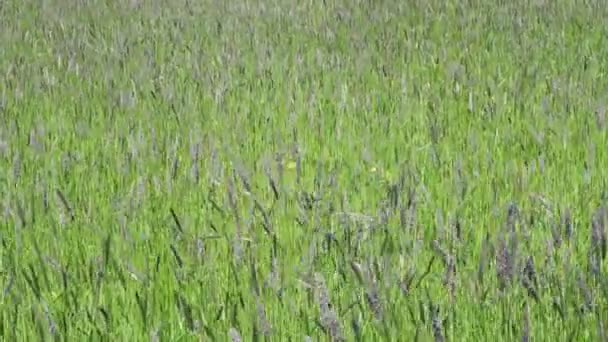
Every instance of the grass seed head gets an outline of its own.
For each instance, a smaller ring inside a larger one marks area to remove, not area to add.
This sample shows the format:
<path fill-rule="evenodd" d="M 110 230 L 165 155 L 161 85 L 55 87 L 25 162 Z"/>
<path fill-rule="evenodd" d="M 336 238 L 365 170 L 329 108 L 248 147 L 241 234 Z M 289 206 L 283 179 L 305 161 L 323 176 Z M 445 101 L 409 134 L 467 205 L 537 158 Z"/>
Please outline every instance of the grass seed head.
<path fill-rule="evenodd" d="M 564 233 L 567 240 L 569 241 L 572 237 L 573 231 L 571 214 L 569 209 L 566 209 L 562 217 L 562 224 L 564 229 Z"/>
<path fill-rule="evenodd" d="M 449 254 L 448 258 L 444 278 L 444 285 L 448 290 L 452 298 L 454 297 L 456 289 L 456 264 L 455 257 Z"/>
<path fill-rule="evenodd" d="M 241 342 L 242 340 L 241 336 L 238 330 L 233 327 L 231 327 L 228 332 L 228 337 L 229 337 L 231 342 Z"/>
<path fill-rule="evenodd" d="M 535 270 L 534 262 L 533 258 L 531 256 L 527 258 L 523 271 L 523 276 L 533 283 L 532 284 L 536 285 L 538 284 L 537 277 L 536 268 Z"/>
<path fill-rule="evenodd" d="M 498 250 L 496 256 L 497 274 L 499 282 L 500 289 L 503 290 L 510 284 L 513 274 L 513 258 L 505 240 L 503 235 L 499 239 L 499 243 Z"/>
<path fill-rule="evenodd" d="M 507 213 L 507 227 L 508 231 L 514 232 L 516 228 L 516 222 L 519 216 L 519 210 L 518 206 L 514 203 L 511 203 L 508 208 Z"/>
<path fill-rule="evenodd" d="M 366 291 L 366 299 L 375 319 L 381 321 L 383 317 L 383 312 L 382 305 L 377 287 L 376 285 L 372 285 L 371 288 Z"/>
<path fill-rule="evenodd" d="M 264 306 L 258 298 L 256 307 L 257 319 L 258 320 L 257 325 L 259 328 L 263 336 L 269 337 L 272 331 L 272 328 L 269 322 L 268 322 Z"/>
<path fill-rule="evenodd" d="M 443 332 L 443 323 L 441 317 L 440 319 L 439 311 L 439 307 L 434 305 L 431 305 L 431 312 L 432 328 L 434 339 L 435 342 L 444 342 L 445 340 Z"/>
<path fill-rule="evenodd" d="M 606 122 L 606 106 L 604 105 L 600 105 L 595 112 L 596 116 L 596 120 L 597 126 L 599 130 L 605 130 L 607 125 Z"/>
<path fill-rule="evenodd" d="M 591 312 L 594 308 L 594 299 L 592 294 L 585 280 L 581 274 L 579 273 L 577 277 L 577 281 L 579 290 L 582 296 L 583 296 L 584 302 L 581 306 L 581 312 L 585 313 L 586 312 Z"/>
<path fill-rule="evenodd" d="M 336 314 L 333 309 L 332 309 L 328 291 L 323 276 L 319 273 L 314 273 L 314 284 L 316 295 L 316 301 L 320 308 L 320 323 L 330 336 L 333 341 L 345 341 L 340 323 Z"/>
<path fill-rule="evenodd" d="M 608 219 L 608 211 L 605 207 L 601 207 L 601 208 L 597 210 L 592 219 L 591 245 L 596 258 L 599 260 L 603 260 L 606 256 L 607 252 L 608 244 L 606 233 L 606 227 Z"/>

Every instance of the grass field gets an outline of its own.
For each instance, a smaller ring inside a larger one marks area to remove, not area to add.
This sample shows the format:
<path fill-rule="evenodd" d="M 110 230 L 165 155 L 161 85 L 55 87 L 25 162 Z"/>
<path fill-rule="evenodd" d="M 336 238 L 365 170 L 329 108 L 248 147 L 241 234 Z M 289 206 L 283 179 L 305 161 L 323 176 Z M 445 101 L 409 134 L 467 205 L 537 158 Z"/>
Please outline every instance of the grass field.
<path fill-rule="evenodd" d="M 606 111 L 608 103 L 608 8 L 600 1 L 362 1 L 211 1 L 9 1 L 0 1 L 0 292 L 0 339 L 7 341 L 253 341 L 608 341 L 608 149 Z"/>

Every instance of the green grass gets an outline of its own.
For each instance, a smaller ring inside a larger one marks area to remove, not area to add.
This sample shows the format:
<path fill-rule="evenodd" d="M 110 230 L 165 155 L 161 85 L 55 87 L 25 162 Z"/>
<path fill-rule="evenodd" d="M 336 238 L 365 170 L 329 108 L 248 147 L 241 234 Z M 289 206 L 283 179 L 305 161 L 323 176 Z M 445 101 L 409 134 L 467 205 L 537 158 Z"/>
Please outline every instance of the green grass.
<path fill-rule="evenodd" d="M 608 337 L 608 285 L 605 252 L 608 229 L 608 143 L 606 129 L 608 12 L 601 2 L 535 1 L 494 2 L 474 1 L 376 1 L 294 2 L 280 0 L 239 2 L 199 1 L 63 2 L 50 0 L 0 3 L 0 152 L 1 258 L 0 337 L 8 341 L 54 340 L 165 341 L 260 339 L 277 341 L 328 340 L 512 341 L 516 339 L 605 341 Z"/>

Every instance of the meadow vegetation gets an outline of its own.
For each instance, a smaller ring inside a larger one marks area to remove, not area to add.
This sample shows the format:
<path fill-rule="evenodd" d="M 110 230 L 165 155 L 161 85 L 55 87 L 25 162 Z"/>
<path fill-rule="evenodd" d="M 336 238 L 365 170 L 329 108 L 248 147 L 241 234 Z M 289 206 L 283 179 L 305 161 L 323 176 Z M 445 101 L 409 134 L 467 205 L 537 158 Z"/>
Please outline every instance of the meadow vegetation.
<path fill-rule="evenodd" d="M 125 1 L 0 1 L 0 337 L 4 340 L 205 341 L 209 340 L 338 341 L 608 341 L 608 282 L 606 261 L 608 224 L 608 150 L 606 111 L 608 96 L 608 10 L 602 1 L 438 1 L 137 0 Z"/>

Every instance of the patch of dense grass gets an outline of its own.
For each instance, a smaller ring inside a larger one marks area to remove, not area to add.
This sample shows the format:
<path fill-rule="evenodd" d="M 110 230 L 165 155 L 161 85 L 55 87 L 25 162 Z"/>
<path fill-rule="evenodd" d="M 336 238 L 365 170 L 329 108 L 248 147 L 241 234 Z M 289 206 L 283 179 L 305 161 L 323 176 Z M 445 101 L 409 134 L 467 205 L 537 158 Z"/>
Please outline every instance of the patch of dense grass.
<path fill-rule="evenodd" d="M 379 1 L 294 2 L 140 1 L 102 4 L 85 1 L 70 3 L 50 0 L 0 3 L 0 111 L 1 297 L 0 336 L 7 340 L 247 340 L 251 339 L 372 340 L 607 340 L 608 319 L 606 167 L 608 163 L 606 129 L 607 11 L 601 2 L 519 1 L 503 4 L 478 1 Z"/>

